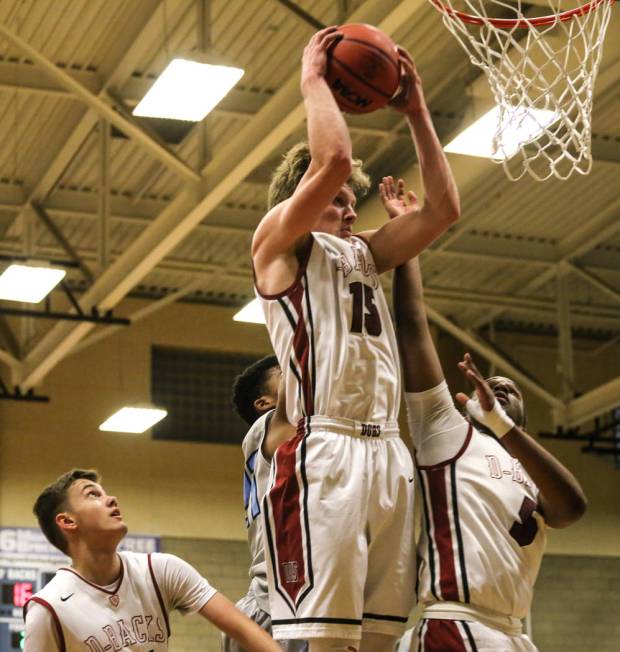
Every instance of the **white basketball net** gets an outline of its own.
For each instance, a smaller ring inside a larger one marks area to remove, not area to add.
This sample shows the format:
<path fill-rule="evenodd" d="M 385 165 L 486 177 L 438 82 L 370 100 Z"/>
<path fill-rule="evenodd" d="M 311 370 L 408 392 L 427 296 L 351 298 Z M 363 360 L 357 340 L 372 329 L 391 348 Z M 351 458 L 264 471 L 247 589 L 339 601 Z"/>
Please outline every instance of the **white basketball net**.
<path fill-rule="evenodd" d="M 527 11 L 533 8 L 520 0 L 510 3 L 498 0 L 429 0 L 443 14 L 443 21 L 469 55 L 471 62 L 485 72 L 497 105 L 499 114 L 493 144 L 493 161 L 503 164 L 508 177 L 515 182 L 526 174 L 541 181 L 553 176 L 565 180 L 575 171 L 581 174 L 588 174 L 592 166 L 591 149 L 591 117 L 594 83 L 600 62 L 604 37 L 611 13 L 612 0 L 594 0 L 589 5 L 569 11 L 561 11 L 561 0 L 549 0 L 548 16 L 535 18 Z"/>

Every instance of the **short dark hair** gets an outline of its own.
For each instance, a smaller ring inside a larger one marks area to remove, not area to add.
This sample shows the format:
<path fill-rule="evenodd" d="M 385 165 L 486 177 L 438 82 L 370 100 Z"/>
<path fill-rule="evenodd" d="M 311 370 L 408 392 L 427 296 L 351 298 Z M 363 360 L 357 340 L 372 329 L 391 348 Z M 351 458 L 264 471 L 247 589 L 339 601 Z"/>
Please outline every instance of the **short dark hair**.
<path fill-rule="evenodd" d="M 49 542 L 64 553 L 68 555 L 68 542 L 56 523 L 55 519 L 58 514 L 66 509 L 67 505 L 68 491 L 72 484 L 79 479 L 86 479 L 96 482 L 100 481 L 99 473 L 95 470 L 72 469 L 59 477 L 44 489 L 38 497 L 34 505 L 33 510 L 42 531 Z"/>
<path fill-rule="evenodd" d="M 253 424 L 261 414 L 254 405 L 255 400 L 267 392 L 266 384 L 269 378 L 270 373 L 273 368 L 280 367 L 276 355 L 269 355 L 255 362 L 238 375 L 233 383 L 232 394 L 232 402 L 235 409 L 241 418 L 249 425 Z"/>

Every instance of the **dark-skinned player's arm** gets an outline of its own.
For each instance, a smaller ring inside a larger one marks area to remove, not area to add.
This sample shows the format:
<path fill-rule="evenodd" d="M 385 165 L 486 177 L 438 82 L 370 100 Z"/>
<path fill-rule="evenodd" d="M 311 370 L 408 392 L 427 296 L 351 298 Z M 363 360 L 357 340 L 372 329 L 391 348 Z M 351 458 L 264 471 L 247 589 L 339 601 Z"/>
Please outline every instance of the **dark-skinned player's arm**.
<path fill-rule="evenodd" d="M 444 373 L 431 335 L 424 303 L 423 287 L 419 259 L 415 257 L 395 269 L 393 277 L 393 297 L 394 317 L 403 373 L 404 387 L 406 392 L 421 392 L 437 386 L 444 380 Z M 404 181 L 400 178 L 395 185 L 393 177 L 385 177 L 379 187 L 380 198 L 390 219 L 396 219 L 417 206 L 417 198 L 412 191 L 405 192 Z"/>
<path fill-rule="evenodd" d="M 421 171 L 425 195 L 423 205 L 415 207 L 385 224 L 376 231 L 363 234 L 369 242 L 379 273 L 397 267 L 417 255 L 449 228 L 460 217 L 460 203 L 458 191 L 452 172 L 434 128 L 429 110 L 424 97 L 421 80 L 407 51 L 399 48 L 403 80 L 402 91 L 391 103 L 396 110 L 405 114 L 414 140 Z"/>
<path fill-rule="evenodd" d="M 234 604 L 221 594 L 217 593 L 197 612 L 212 623 L 219 629 L 238 642 L 245 651 L 252 652 L 281 652 L 281 647 L 274 641 L 272 637 L 244 614 L 236 608 Z"/>
<path fill-rule="evenodd" d="M 258 289 L 265 294 L 274 294 L 283 290 L 294 280 L 297 269 L 296 253 L 308 237 L 324 210 L 333 200 L 350 176 L 352 169 L 352 146 L 347 126 L 325 79 L 328 50 L 341 36 L 335 27 L 329 27 L 316 33 L 305 48 L 302 60 L 301 89 L 304 99 L 307 118 L 308 143 L 311 157 L 309 168 L 291 197 L 272 208 L 259 225 L 254 235 L 252 246 L 252 254 Z"/>
<path fill-rule="evenodd" d="M 475 388 L 477 402 L 463 393 L 457 393 L 456 399 L 467 411 L 471 417 L 493 432 L 512 456 L 519 460 L 540 491 L 539 501 L 542 514 L 547 524 L 554 528 L 564 528 L 581 518 L 587 509 L 587 499 L 576 477 L 548 451 L 526 432 L 513 422 L 496 399 L 491 388 L 480 373 L 468 352 L 458 367 Z"/>
<path fill-rule="evenodd" d="M 282 378 L 279 385 L 277 404 L 269 424 L 267 433 L 263 440 L 262 449 L 262 454 L 265 459 L 271 460 L 276 450 L 280 445 L 293 437 L 296 433 L 296 429 L 288 420 L 286 414 L 286 399 L 284 382 Z"/>

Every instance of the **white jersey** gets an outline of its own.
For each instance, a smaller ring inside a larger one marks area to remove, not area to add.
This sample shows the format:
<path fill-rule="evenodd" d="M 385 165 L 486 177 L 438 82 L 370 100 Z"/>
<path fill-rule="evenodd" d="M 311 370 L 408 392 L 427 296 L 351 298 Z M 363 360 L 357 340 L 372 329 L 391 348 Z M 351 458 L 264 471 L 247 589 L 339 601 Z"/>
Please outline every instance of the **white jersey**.
<path fill-rule="evenodd" d="M 246 523 L 251 562 L 249 574 L 251 582 L 250 591 L 254 596 L 259 607 L 265 612 L 269 613 L 269 605 L 267 575 L 263 538 L 263 520 L 261 516 L 261 507 L 263 499 L 268 487 L 271 464 L 262 454 L 262 444 L 273 415 L 273 410 L 264 414 L 254 422 L 244 438 L 242 445 L 245 463 L 244 468 L 244 505 L 246 513 Z"/>
<path fill-rule="evenodd" d="M 167 652 L 170 633 L 168 611 L 178 609 L 183 613 L 193 613 L 202 608 L 216 592 L 191 566 L 173 555 L 119 552 L 122 567 L 119 579 L 111 586 L 101 587 L 91 583 L 70 568 L 61 568 L 47 585 L 30 599 L 25 608 L 26 634 L 26 652 L 105 652 L 113 650 L 119 652 Z"/>
<path fill-rule="evenodd" d="M 301 418 L 314 415 L 331 416 L 359 421 L 380 423 L 396 421 L 400 402 L 400 366 L 392 321 L 371 251 L 365 241 L 355 236 L 345 239 L 323 233 L 312 233 L 307 259 L 301 263 L 296 280 L 286 291 L 276 295 L 262 295 L 257 291 L 264 313 L 273 348 L 281 365 L 285 381 L 287 417 L 291 423 L 297 423 Z"/>
<path fill-rule="evenodd" d="M 444 381 L 437 387 L 422 393 L 406 395 L 411 431 L 416 449 L 416 459 L 423 503 L 422 531 L 418 546 L 419 568 L 418 598 L 431 612 L 443 608 L 435 603 L 451 602 L 478 607 L 489 612 L 518 619 L 527 616 L 545 544 L 545 524 L 538 511 L 538 490 L 518 461 L 509 454 L 494 437 L 479 432 L 466 421 L 454 406 Z"/>

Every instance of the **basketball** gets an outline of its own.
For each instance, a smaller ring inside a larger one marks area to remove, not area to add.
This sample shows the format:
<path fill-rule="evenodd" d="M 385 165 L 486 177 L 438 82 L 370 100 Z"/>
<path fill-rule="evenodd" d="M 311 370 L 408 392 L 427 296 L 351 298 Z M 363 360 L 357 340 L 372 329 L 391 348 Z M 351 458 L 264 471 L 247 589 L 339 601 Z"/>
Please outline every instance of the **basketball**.
<path fill-rule="evenodd" d="M 326 79 L 340 108 L 346 112 L 356 114 L 369 113 L 385 106 L 397 90 L 400 82 L 400 66 L 396 44 L 383 32 L 372 25 L 352 23 L 343 25 L 337 30 L 345 35 L 331 50 L 326 74 Z"/>

